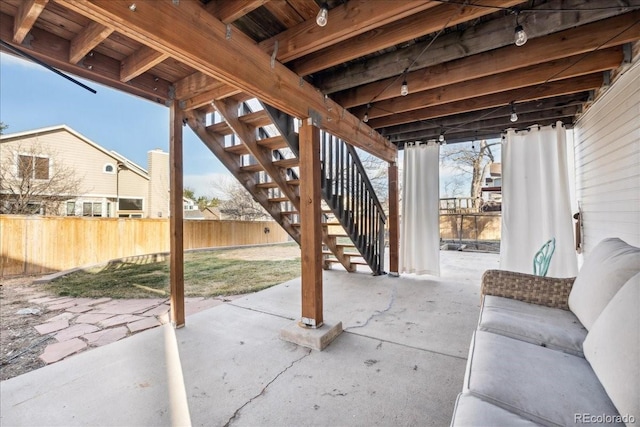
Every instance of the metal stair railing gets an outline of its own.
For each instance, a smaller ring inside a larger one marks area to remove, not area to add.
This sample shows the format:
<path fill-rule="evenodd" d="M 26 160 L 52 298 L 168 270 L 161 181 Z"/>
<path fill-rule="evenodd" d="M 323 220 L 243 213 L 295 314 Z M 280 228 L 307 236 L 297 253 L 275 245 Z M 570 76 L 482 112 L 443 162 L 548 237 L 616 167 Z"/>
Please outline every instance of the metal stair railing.
<path fill-rule="evenodd" d="M 344 228 L 358 250 L 372 270 L 374 275 L 384 274 L 384 240 L 386 216 L 354 147 L 342 140 L 328 133 L 321 131 L 321 182 L 323 197 L 332 210 L 335 216 Z"/>

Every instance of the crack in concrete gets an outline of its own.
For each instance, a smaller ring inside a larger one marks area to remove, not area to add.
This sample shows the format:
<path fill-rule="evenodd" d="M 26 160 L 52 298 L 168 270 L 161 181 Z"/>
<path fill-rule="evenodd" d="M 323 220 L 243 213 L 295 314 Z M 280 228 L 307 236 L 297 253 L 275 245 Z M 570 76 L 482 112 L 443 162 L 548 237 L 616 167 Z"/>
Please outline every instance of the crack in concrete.
<path fill-rule="evenodd" d="M 258 394 L 252 397 L 235 411 L 234 413 L 224 425 L 224 427 L 229 427 L 234 420 L 239 414 L 241 410 L 251 403 L 256 399 L 264 394 L 269 386 L 273 383 L 283 374 L 296 364 L 302 360 L 307 357 L 312 353 L 312 349 L 307 349 L 307 353 L 298 358 L 293 361 L 266 384 Z"/>
<path fill-rule="evenodd" d="M 397 286 L 394 282 L 392 292 L 389 302 L 386 308 L 382 310 L 376 310 L 364 323 L 360 325 L 352 326 L 345 328 L 344 331 L 349 331 L 353 329 L 363 328 L 367 326 L 370 321 L 377 316 L 379 316 L 389 311 L 393 307 L 396 297 L 397 290 Z"/>

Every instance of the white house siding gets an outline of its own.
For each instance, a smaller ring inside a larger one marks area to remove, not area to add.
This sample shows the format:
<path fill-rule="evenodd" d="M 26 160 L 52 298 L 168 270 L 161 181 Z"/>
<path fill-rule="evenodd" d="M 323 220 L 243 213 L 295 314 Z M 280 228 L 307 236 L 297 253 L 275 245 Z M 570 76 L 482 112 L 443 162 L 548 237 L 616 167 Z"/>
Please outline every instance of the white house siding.
<path fill-rule="evenodd" d="M 633 245 L 640 246 L 640 61 L 636 61 L 586 112 L 578 121 L 574 129 L 576 173 L 576 192 L 583 214 L 583 247 L 585 256 L 601 240 L 608 237 L 618 237 Z"/>

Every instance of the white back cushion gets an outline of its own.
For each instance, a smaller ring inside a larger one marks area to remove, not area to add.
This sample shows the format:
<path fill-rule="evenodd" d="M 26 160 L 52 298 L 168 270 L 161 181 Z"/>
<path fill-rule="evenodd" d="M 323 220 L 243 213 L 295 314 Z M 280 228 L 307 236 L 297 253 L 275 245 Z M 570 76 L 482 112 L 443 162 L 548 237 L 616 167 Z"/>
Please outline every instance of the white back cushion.
<path fill-rule="evenodd" d="M 640 421 L 640 342 L 640 274 L 637 274 L 626 283 L 613 298 L 598 318 L 589 332 L 583 345 L 584 353 L 607 393 L 619 412 L 621 416 L 628 416 L 626 422 L 630 421 L 630 416 Z"/>
<path fill-rule="evenodd" d="M 575 314 L 588 331 L 593 324 L 614 295 L 629 279 L 640 271 L 640 248 L 632 246 L 617 238 L 609 238 L 600 242 L 586 258 L 582 267 L 573 285 L 568 301 L 570 310 Z"/>

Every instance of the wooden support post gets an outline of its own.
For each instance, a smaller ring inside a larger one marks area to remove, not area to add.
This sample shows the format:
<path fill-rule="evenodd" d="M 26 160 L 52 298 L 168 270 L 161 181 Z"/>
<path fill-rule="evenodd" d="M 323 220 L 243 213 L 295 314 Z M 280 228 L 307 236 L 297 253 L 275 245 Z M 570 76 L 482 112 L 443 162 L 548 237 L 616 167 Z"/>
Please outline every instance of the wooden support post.
<path fill-rule="evenodd" d="M 174 100 L 170 108 L 170 216 L 170 286 L 171 322 L 175 328 L 182 328 L 185 324 L 184 293 L 184 259 L 183 236 L 183 136 L 182 129 L 183 125 L 182 114 L 178 101 Z"/>
<path fill-rule="evenodd" d="M 397 278 L 399 271 L 398 253 L 399 249 L 398 220 L 399 216 L 398 207 L 399 200 L 398 193 L 398 168 L 396 163 L 389 163 L 388 172 L 389 200 L 389 213 L 388 217 L 389 239 L 389 275 Z"/>
<path fill-rule="evenodd" d="M 311 123 L 311 119 L 306 119 L 300 129 L 300 205 L 301 227 L 301 252 L 302 256 L 301 269 L 302 301 L 302 324 L 309 327 L 318 328 L 323 325 L 323 307 L 322 256 L 321 194 L 320 147 L 320 130 Z"/>

